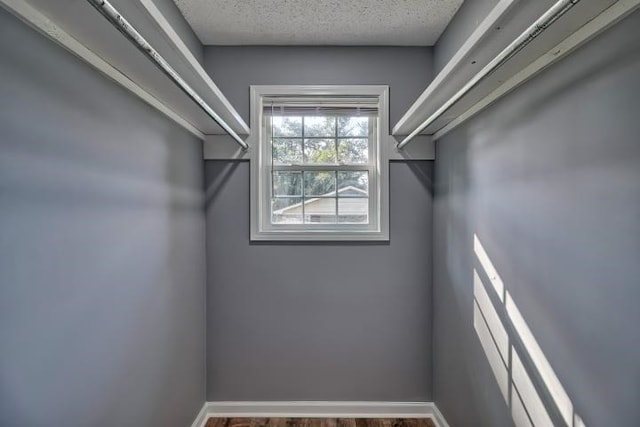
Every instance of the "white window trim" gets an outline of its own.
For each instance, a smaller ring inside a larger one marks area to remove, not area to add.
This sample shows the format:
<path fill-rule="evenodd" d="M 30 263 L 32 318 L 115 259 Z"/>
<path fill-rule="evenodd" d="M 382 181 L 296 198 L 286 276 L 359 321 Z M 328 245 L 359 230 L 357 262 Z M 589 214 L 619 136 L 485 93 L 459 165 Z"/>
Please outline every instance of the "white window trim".
<path fill-rule="evenodd" d="M 250 87 L 251 138 L 252 142 L 250 188 L 251 203 L 250 222 L 251 240 L 258 241 L 389 241 L 389 156 L 388 152 L 389 122 L 388 86 L 376 85 L 335 85 L 331 86 L 287 85 L 255 85 Z M 265 218 L 270 202 L 270 195 L 268 191 L 260 191 L 260 187 L 265 185 L 265 174 L 261 172 L 271 157 L 264 136 L 262 97 L 282 95 L 301 96 L 374 96 L 379 98 L 379 112 L 377 134 L 374 144 L 377 176 L 372 179 L 378 183 L 375 189 L 378 217 L 377 224 L 365 227 L 359 226 L 341 227 L 344 230 L 330 230 L 308 227 L 304 230 L 270 226 L 270 216 Z"/>

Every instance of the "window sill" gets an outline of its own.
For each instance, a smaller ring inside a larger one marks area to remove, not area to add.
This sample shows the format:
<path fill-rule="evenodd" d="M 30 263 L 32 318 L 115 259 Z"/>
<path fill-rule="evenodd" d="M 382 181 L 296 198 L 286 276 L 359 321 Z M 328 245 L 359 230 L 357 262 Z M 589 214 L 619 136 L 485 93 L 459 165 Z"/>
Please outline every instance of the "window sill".
<path fill-rule="evenodd" d="M 315 241 L 336 242 L 368 242 L 372 241 L 389 242 L 389 232 L 379 231 L 348 232 L 320 231 L 279 231 L 264 231 L 251 233 L 251 241 L 263 242 L 276 241 L 302 242 L 303 241 L 311 242 Z"/>

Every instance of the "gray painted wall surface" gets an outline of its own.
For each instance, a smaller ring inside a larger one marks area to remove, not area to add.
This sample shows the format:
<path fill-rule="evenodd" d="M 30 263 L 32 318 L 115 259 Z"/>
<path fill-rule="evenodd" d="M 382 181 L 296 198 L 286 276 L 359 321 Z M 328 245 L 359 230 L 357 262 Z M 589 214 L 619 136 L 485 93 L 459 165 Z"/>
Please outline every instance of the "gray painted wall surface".
<path fill-rule="evenodd" d="M 0 229 L 0 426 L 106 426 L 187 426 L 193 421 L 205 398 L 204 292 L 205 288 L 202 144 L 162 115 L 0 9 Z"/>
<path fill-rule="evenodd" d="M 434 243 L 434 398 L 452 426 L 511 426 L 510 410 L 503 400 L 473 325 L 473 268 L 477 269 L 486 289 L 492 295 L 490 282 L 473 250 L 473 235 L 477 234 L 507 289 L 564 387 L 574 407 L 587 426 L 637 426 L 640 419 L 640 311 L 637 304 L 640 299 L 640 122 L 640 12 L 635 14 L 437 143 Z M 535 381 L 540 379 L 512 329 L 509 340 L 523 356 L 528 375 Z M 511 324 L 498 298 L 492 300 L 506 328 Z M 552 418 L 558 414 L 538 383 Z"/>
<path fill-rule="evenodd" d="M 296 46 L 205 46 L 204 55 L 204 67 L 225 95 L 238 111 L 245 121 L 249 122 L 249 85 L 272 85 L 277 84 L 300 85 L 329 84 L 333 85 L 366 84 L 390 85 L 390 123 L 392 127 L 426 87 L 432 79 L 432 49 L 423 47 L 318 47 Z"/>
<path fill-rule="evenodd" d="M 208 317 L 207 321 L 208 347 L 208 400 L 348 400 L 407 401 L 431 400 L 431 268 L 432 162 L 392 163 L 390 175 L 391 215 L 391 244 L 249 244 L 249 162 L 207 161 L 205 165 L 207 217 Z"/>
<path fill-rule="evenodd" d="M 208 334 L 208 400 L 431 400 L 431 239 L 430 235 L 432 162 L 393 163 L 391 169 L 391 245 L 346 244 L 249 244 L 249 163 L 206 161 L 207 200 Z M 390 112 L 392 124 L 431 81 L 431 52 L 430 48 L 344 47 L 209 47 L 205 48 L 205 68 L 246 121 L 249 117 L 249 86 L 253 84 L 382 84 L 390 86 Z"/>

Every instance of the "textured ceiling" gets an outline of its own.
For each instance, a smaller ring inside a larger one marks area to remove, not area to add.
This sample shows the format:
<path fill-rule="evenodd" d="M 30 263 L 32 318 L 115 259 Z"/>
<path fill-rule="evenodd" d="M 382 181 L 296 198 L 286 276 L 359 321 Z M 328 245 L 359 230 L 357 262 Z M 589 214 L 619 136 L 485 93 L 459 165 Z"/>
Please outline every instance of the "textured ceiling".
<path fill-rule="evenodd" d="M 174 0 L 177 5 L 204 45 L 389 45 L 430 46 L 434 44 L 464 0 Z"/>

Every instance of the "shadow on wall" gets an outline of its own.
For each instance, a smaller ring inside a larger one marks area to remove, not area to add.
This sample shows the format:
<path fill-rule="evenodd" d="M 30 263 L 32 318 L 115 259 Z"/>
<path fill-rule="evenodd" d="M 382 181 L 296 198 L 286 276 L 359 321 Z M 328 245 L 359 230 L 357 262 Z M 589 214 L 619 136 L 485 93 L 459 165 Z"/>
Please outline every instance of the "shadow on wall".
<path fill-rule="evenodd" d="M 540 427 L 547 426 L 586 427 L 579 415 L 575 412 L 572 402 L 525 321 L 509 292 L 506 288 L 477 235 L 474 234 L 474 252 L 478 267 L 473 269 L 474 302 L 473 307 L 474 328 L 506 404 L 517 427 L 535 426 Z"/>
<path fill-rule="evenodd" d="M 226 164 L 221 172 L 215 175 L 214 179 L 210 183 L 206 185 L 205 192 L 205 209 L 208 209 L 215 201 L 227 182 L 232 176 L 235 171 L 243 160 L 236 161 L 226 161 Z"/>

